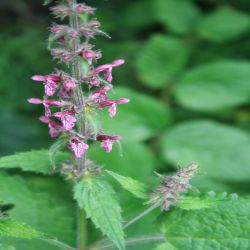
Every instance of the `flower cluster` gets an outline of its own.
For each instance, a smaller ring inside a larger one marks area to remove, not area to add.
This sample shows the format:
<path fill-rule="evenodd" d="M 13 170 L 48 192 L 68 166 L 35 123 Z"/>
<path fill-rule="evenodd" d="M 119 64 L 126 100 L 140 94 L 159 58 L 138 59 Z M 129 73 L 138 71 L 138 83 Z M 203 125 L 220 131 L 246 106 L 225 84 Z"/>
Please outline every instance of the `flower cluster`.
<path fill-rule="evenodd" d="M 31 78 L 44 86 L 44 99 L 32 98 L 28 99 L 28 102 L 34 104 L 40 104 L 44 106 L 44 115 L 40 116 L 40 121 L 48 125 L 50 137 L 59 137 L 62 133 L 68 140 L 68 148 L 72 151 L 76 158 L 82 158 L 89 147 L 89 141 L 99 141 L 102 148 L 107 152 L 111 152 L 113 143 L 119 141 L 122 137 L 115 135 L 105 135 L 100 127 L 96 133 L 93 127 L 86 117 L 96 113 L 96 110 L 101 110 L 108 107 L 109 116 L 112 118 L 116 115 L 118 104 L 126 104 L 130 99 L 123 98 L 111 101 L 108 97 L 108 92 L 113 88 L 112 83 L 113 78 L 112 73 L 113 68 L 117 67 L 125 63 L 121 58 L 110 63 L 99 66 L 95 66 L 97 60 L 101 58 L 102 54 L 100 50 L 96 50 L 89 41 L 97 35 L 103 33 L 100 29 L 100 23 L 95 19 L 89 18 L 95 13 L 95 9 L 84 4 L 78 4 L 73 2 L 72 4 L 60 4 L 51 8 L 53 14 L 62 20 L 68 17 L 70 21 L 70 25 L 62 25 L 54 23 L 51 28 L 51 39 L 56 46 L 51 51 L 52 56 L 61 62 L 66 64 L 72 68 L 72 73 L 56 70 L 52 73 L 48 75 L 36 75 Z"/>
<path fill-rule="evenodd" d="M 196 163 L 192 163 L 186 167 L 179 169 L 176 174 L 172 176 L 168 176 L 158 175 L 161 179 L 161 185 L 158 187 L 156 189 L 151 195 L 152 197 L 151 202 L 154 204 L 161 205 L 162 210 L 168 210 L 171 204 L 175 204 L 179 201 L 181 193 L 187 191 L 190 186 L 189 182 L 191 178 L 195 175 L 198 169 L 198 165 Z"/>

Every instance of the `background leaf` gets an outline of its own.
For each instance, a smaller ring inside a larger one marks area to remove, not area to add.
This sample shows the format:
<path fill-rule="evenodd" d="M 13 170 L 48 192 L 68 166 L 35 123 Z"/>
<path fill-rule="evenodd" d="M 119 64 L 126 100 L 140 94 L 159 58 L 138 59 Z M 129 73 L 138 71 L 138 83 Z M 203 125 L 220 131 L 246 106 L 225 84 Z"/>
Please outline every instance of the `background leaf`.
<path fill-rule="evenodd" d="M 115 193 L 110 185 L 106 182 L 100 179 L 90 177 L 90 178 L 80 181 L 75 187 L 75 192 L 74 198 L 78 201 L 78 205 L 86 211 L 87 217 L 91 219 L 97 228 L 101 230 L 103 234 L 108 236 L 109 239 L 113 241 L 116 246 L 121 250 L 125 249 L 124 242 L 124 235 L 122 227 L 121 209 L 118 203 L 114 197 Z"/>
<path fill-rule="evenodd" d="M 184 34 L 193 30 L 195 27 L 200 17 L 200 11 L 197 7 L 192 1 L 193 0 L 155 0 L 153 1 L 155 8 L 155 14 L 157 19 L 168 29 L 168 28 L 172 31 L 179 34 Z"/>
<path fill-rule="evenodd" d="M 250 156 L 249 152 L 250 146 L 250 139 L 249 134 L 239 129 L 211 121 L 206 120 L 186 122 L 176 126 L 162 137 L 162 152 L 165 160 L 172 163 L 176 166 L 180 164 L 182 166 L 194 161 L 199 163 L 200 167 L 200 173 L 209 177 L 212 177 L 216 179 L 232 181 L 240 181 L 249 180 L 250 176 L 250 167 L 249 169 Z"/>
<path fill-rule="evenodd" d="M 187 61 L 188 57 L 188 48 L 179 40 L 175 38 L 161 35 L 154 35 L 149 39 L 145 45 L 140 51 L 137 56 L 135 63 L 136 68 L 140 79 L 144 84 L 152 88 L 159 88 L 169 83 L 169 81 L 173 79 L 184 67 Z"/>
<path fill-rule="evenodd" d="M 0 199 L 6 203 L 14 204 L 15 207 L 8 212 L 9 216 L 14 220 L 21 221 L 40 231 L 57 238 L 63 242 L 73 245 L 75 240 L 74 220 L 75 208 L 74 204 L 70 197 L 70 192 L 64 182 L 57 178 L 51 177 L 48 179 L 44 177 L 37 177 L 29 176 L 24 179 L 19 176 L 11 176 L 1 173 L 0 176 Z M 19 240 L 9 239 L 1 239 L 1 243 L 9 244 L 15 246 L 19 250 L 44 250 L 45 246 L 49 250 L 55 250 L 55 247 L 46 244 L 37 240 Z"/>
<path fill-rule="evenodd" d="M 225 108 L 231 108 L 239 106 L 243 104 L 249 103 L 250 97 L 250 86 L 247 81 L 250 77 L 250 63 L 243 61 L 229 61 L 218 61 L 210 64 L 202 65 L 187 72 L 177 84 L 174 90 L 174 94 L 178 102 L 183 106 L 194 110 L 207 111 L 214 111 Z"/>
<path fill-rule="evenodd" d="M 249 16 L 241 12 L 229 7 L 223 7 L 218 9 L 204 17 L 199 26 L 198 31 L 201 37 L 205 38 L 212 41 L 219 42 L 226 42 L 231 40 L 240 36 L 245 32 L 250 31 L 250 20 Z"/>

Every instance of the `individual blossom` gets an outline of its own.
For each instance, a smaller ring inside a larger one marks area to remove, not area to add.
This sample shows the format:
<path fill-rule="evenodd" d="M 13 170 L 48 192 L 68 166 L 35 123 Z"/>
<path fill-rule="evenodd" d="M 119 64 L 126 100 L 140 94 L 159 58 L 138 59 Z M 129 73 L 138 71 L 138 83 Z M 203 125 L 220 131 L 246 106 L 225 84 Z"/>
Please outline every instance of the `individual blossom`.
<path fill-rule="evenodd" d="M 101 58 L 102 56 L 101 52 L 99 51 L 88 50 L 84 50 L 80 53 L 80 57 L 81 56 L 87 60 L 89 64 L 92 64 L 93 60 L 97 60 Z"/>
<path fill-rule="evenodd" d="M 76 120 L 75 115 L 75 111 L 73 110 L 64 110 L 60 112 L 56 112 L 53 116 L 57 118 L 62 122 L 64 130 L 69 131 L 74 127 Z"/>
<path fill-rule="evenodd" d="M 107 153 L 111 152 L 112 148 L 114 142 L 121 140 L 121 136 L 116 136 L 102 135 L 98 135 L 97 138 L 98 141 L 101 141 L 101 145 L 100 145 Z"/>
<path fill-rule="evenodd" d="M 52 120 L 49 117 L 43 116 L 39 118 L 40 121 L 46 124 L 48 124 L 49 131 L 49 135 L 52 137 L 58 137 L 63 130 L 64 132 L 64 129 L 61 123 L 57 122 L 56 122 Z"/>
<path fill-rule="evenodd" d="M 73 11 L 78 14 L 83 14 L 81 13 L 90 14 L 94 14 L 94 13 L 96 9 L 92 7 L 85 5 L 87 4 L 81 3 L 80 4 L 76 4 L 73 8 Z"/>
<path fill-rule="evenodd" d="M 107 92 L 111 90 L 112 88 L 112 87 L 108 85 L 104 85 L 103 87 L 91 93 L 90 97 L 91 99 L 95 99 L 99 101 L 98 102 L 106 101 L 107 99 Z"/>
<path fill-rule="evenodd" d="M 68 98 L 72 96 L 73 92 L 77 86 L 78 85 L 74 82 L 76 81 L 71 80 L 67 80 L 62 86 L 60 90 L 57 95 L 62 98 L 68 99 Z"/>
<path fill-rule="evenodd" d="M 57 83 L 62 81 L 60 80 L 62 80 L 60 76 L 54 75 L 40 76 L 42 75 L 36 75 L 32 77 L 32 80 L 36 81 L 43 82 L 45 90 L 45 94 L 48 96 L 53 96 L 56 91 L 58 87 Z"/>
<path fill-rule="evenodd" d="M 37 98 L 29 98 L 28 101 L 29 103 L 34 104 L 42 104 L 44 106 L 45 110 L 45 115 L 46 117 L 50 117 L 51 115 L 50 106 L 62 107 L 65 106 L 71 106 L 72 104 L 68 102 L 64 102 L 57 100 L 44 100 Z"/>
<path fill-rule="evenodd" d="M 93 72 L 96 74 L 98 74 L 102 72 L 105 72 L 104 76 L 105 80 L 106 80 L 111 83 L 113 78 L 112 75 L 112 69 L 115 67 L 117 67 L 125 63 L 125 61 L 121 59 L 119 59 L 114 61 L 110 64 L 107 64 L 99 66 L 93 69 Z"/>
<path fill-rule="evenodd" d="M 56 5 L 58 6 L 51 7 L 51 12 L 52 10 L 53 15 L 55 15 L 55 17 L 63 19 L 69 15 L 71 11 L 69 7 L 65 5 Z"/>
<path fill-rule="evenodd" d="M 80 158 L 84 155 L 85 151 L 89 148 L 88 144 L 84 143 L 80 138 L 75 136 L 76 137 L 72 137 L 69 142 L 68 147 L 73 153 L 74 154 L 76 158 Z"/>
<path fill-rule="evenodd" d="M 129 102 L 130 100 L 126 98 L 120 98 L 122 99 L 114 100 L 106 100 L 100 103 L 99 104 L 99 108 L 103 108 L 108 106 L 110 107 L 108 111 L 109 111 L 109 114 L 112 119 L 116 114 L 117 108 L 117 104 L 124 104 Z"/>

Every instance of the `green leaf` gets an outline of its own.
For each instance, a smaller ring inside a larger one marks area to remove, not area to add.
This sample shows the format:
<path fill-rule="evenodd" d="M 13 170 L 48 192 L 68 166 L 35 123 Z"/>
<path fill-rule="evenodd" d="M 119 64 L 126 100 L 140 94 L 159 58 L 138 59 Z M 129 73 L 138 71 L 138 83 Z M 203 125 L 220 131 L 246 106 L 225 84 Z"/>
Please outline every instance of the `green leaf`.
<path fill-rule="evenodd" d="M 121 184 L 122 187 L 131 193 L 136 197 L 142 199 L 146 199 L 148 198 L 146 186 L 144 183 L 138 181 L 133 179 L 133 178 L 123 176 L 111 171 L 106 170 L 106 172 L 110 175 Z"/>
<path fill-rule="evenodd" d="M 171 247 L 171 244 L 167 243 L 163 243 L 163 244 L 157 246 L 154 250 L 176 250 L 176 247 L 175 249 L 172 245 Z"/>
<path fill-rule="evenodd" d="M 189 250 L 212 249 L 245 250 L 249 249 L 250 239 L 249 240 L 250 229 L 250 225 L 249 221 L 250 217 L 249 211 L 250 207 L 250 197 L 240 198 L 229 196 L 222 198 L 225 200 L 215 203 L 217 204 L 208 208 L 193 210 L 183 210 L 177 208 L 168 213 L 161 219 L 163 231 L 166 237 L 166 241 L 172 246 L 172 249 L 179 250 Z"/>
<path fill-rule="evenodd" d="M 180 81 L 175 85 L 174 94 L 178 102 L 183 106 L 191 109 L 205 111 L 213 111 L 225 108 L 230 108 L 245 104 L 250 102 L 250 86 L 248 83 L 248 79 L 250 79 L 250 63 L 243 61 L 219 61 L 217 62 L 203 65 L 193 69 L 186 73 Z"/>
<path fill-rule="evenodd" d="M 4 244 L 0 243 L 0 249 L 3 250 L 16 250 L 16 248 L 8 244 Z"/>
<path fill-rule="evenodd" d="M 29 226 L 25 224 L 14 220 L 8 219 L 2 219 L 4 220 L 0 220 L 0 237 L 11 237 L 28 239 L 32 239 L 36 238 L 38 239 L 45 238 L 45 236 L 44 234 Z"/>
<path fill-rule="evenodd" d="M 240 36 L 245 32 L 249 31 L 250 27 L 250 20 L 249 16 L 241 12 L 236 10 L 229 7 L 224 7 L 217 10 L 209 14 L 205 17 L 203 19 L 200 23 L 198 30 L 199 35 L 209 40 L 216 42 L 226 42 L 236 38 Z"/>
<path fill-rule="evenodd" d="M 191 0 L 154 0 L 155 13 L 156 17 L 162 24 L 166 26 L 167 30 L 169 28 L 170 30 L 179 34 L 184 34 L 192 31 L 195 27 L 201 15 L 200 11 L 196 6 Z"/>
<path fill-rule="evenodd" d="M 96 160 L 97 164 L 102 165 L 107 169 L 118 173 L 125 176 L 133 176 L 134 178 L 144 182 L 148 181 L 149 176 L 151 176 L 155 165 L 156 164 L 156 160 L 153 154 L 148 147 L 141 143 L 129 142 L 122 143 L 123 151 L 122 157 L 119 153 L 119 148 L 114 145 L 112 150 L 108 155 L 98 144 L 94 145 L 89 149 L 88 154 L 90 158 Z"/>
<path fill-rule="evenodd" d="M 111 186 L 106 182 L 98 178 L 92 178 L 90 177 L 78 183 L 75 187 L 75 194 L 74 196 L 78 203 L 81 208 L 85 209 L 88 218 L 92 220 L 96 227 L 100 229 L 103 234 L 107 235 L 109 239 L 113 241 L 116 246 L 121 250 L 125 249 L 124 242 L 124 233 L 122 228 L 122 224 L 121 209 L 117 201 L 114 197 L 115 193 Z"/>
<path fill-rule="evenodd" d="M 129 103 L 125 105 L 119 105 L 117 114 L 115 119 L 111 120 L 107 113 L 103 111 L 100 115 L 103 126 L 102 127 L 105 132 L 108 133 L 118 134 L 122 136 L 124 141 L 141 141 L 149 138 L 160 132 L 158 130 L 163 130 L 167 124 L 169 124 L 171 120 L 171 116 L 170 111 L 167 105 L 162 102 L 155 99 L 148 95 L 143 94 L 132 90 L 133 89 L 118 87 L 120 88 L 116 88 L 115 93 L 108 95 L 112 98 L 116 99 L 125 97 L 130 99 Z"/>
<path fill-rule="evenodd" d="M 187 62 L 189 52 L 187 47 L 179 40 L 175 38 L 161 35 L 155 35 L 150 38 L 142 49 L 140 49 L 135 62 L 136 69 L 138 73 L 138 76 L 143 83 L 148 86 L 155 89 L 162 87 L 167 84 L 184 68 Z"/>
<path fill-rule="evenodd" d="M 24 179 L 18 176 L 13 175 L 9 176 L 5 174 L 0 174 L 0 200 L 4 201 L 5 204 L 14 204 L 14 208 L 7 212 L 12 220 L 21 221 L 40 231 L 57 238 L 61 241 L 73 245 L 75 241 L 74 219 L 75 215 L 75 206 L 70 197 L 70 189 L 61 179 L 54 177 L 37 176 L 35 177 L 31 176 Z M 8 244 L 14 246 L 19 250 L 55 250 L 55 247 L 46 244 L 47 243 L 36 240 L 6 239 L 1 239 L 1 243 Z"/>
<path fill-rule="evenodd" d="M 222 196 L 224 195 L 219 196 L 215 197 L 215 192 L 211 191 L 210 192 L 204 195 L 190 196 L 189 195 L 183 196 L 181 197 L 179 203 L 176 205 L 180 208 L 184 210 L 194 210 L 208 208 L 215 205 L 219 202 L 221 202 L 226 198 Z M 237 195 L 233 194 L 232 193 L 231 197 L 237 197 Z"/>
<path fill-rule="evenodd" d="M 5 156 L 0 158 L 0 168 L 4 168 L 8 169 L 15 168 L 20 168 L 24 171 L 30 171 L 38 173 L 49 174 L 52 172 L 51 161 L 50 163 L 49 155 L 49 151 L 47 150 L 35 150 L 26 152 L 18 153 L 14 154 L 16 155 Z M 58 152 L 54 160 L 56 165 L 60 165 L 63 161 L 70 159 L 70 157 L 68 153 L 60 152 Z"/>
<path fill-rule="evenodd" d="M 250 148 L 250 139 L 249 134 L 239 129 L 208 120 L 200 120 L 196 121 L 186 122 L 173 127 L 170 131 L 163 135 L 161 144 L 163 156 L 166 161 L 171 163 L 176 166 L 180 164 L 181 166 L 193 161 L 198 162 L 200 166 L 200 173 L 212 178 L 230 181 L 248 181 L 250 178 L 250 167 L 249 169 L 250 156 L 249 152 Z"/>

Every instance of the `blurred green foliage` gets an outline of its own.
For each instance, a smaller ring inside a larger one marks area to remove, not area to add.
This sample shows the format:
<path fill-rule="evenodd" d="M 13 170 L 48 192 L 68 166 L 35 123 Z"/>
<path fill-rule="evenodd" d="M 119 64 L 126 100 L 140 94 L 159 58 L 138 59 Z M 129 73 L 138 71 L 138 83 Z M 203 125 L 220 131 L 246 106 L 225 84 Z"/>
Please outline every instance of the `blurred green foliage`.
<path fill-rule="evenodd" d="M 103 57 L 100 63 L 105 63 L 118 58 L 124 58 L 127 64 L 114 71 L 114 85 L 118 86 L 112 96 L 131 98 L 131 104 L 118 106 L 118 116 L 112 120 L 103 114 L 100 119 L 108 133 L 115 133 L 123 135 L 123 157 L 119 153 L 119 147 L 115 144 L 114 151 L 108 156 L 98 147 L 92 147 L 89 156 L 110 170 L 150 183 L 155 183 L 153 171 L 168 173 L 174 170 L 177 166 L 196 161 L 201 165 L 200 175 L 192 181 L 200 190 L 233 191 L 243 194 L 249 193 L 250 169 L 250 61 L 250 2 L 243 0 L 192 0 L 89 0 L 88 3 L 98 8 L 97 14 L 104 30 L 110 33 L 113 39 L 97 38 L 97 47 L 103 49 Z M 0 2 L 1 21 L 0 46 L 1 50 L 0 65 L 0 111 L 1 115 L 0 124 L 1 129 L 0 156 L 33 149 L 48 148 L 52 141 L 47 134 L 47 128 L 37 120 L 43 109 L 27 104 L 26 99 L 30 97 L 41 97 L 43 87 L 29 80 L 32 75 L 50 73 L 53 67 L 61 67 L 52 61 L 46 48 L 47 28 L 52 20 L 46 7 L 42 6 L 42 0 L 14 0 Z M 41 205 L 45 211 L 51 208 L 60 210 L 67 223 L 72 223 L 69 212 L 75 204 L 69 199 L 60 200 L 58 209 L 52 204 L 43 204 L 42 198 L 46 189 L 54 190 L 50 199 L 60 199 L 58 184 L 44 181 L 45 177 L 39 177 L 31 175 L 10 178 L 6 175 L 0 175 L 1 182 L 6 184 L 0 188 L 0 200 L 6 198 L 8 202 L 18 201 L 18 205 L 12 213 L 14 219 L 21 219 L 40 230 L 51 225 L 46 225 L 35 219 L 37 215 L 31 215 L 31 208 L 38 213 L 37 208 Z M 143 206 L 138 201 L 130 197 L 128 193 L 117 188 L 126 219 Z M 152 232 L 152 222 L 156 215 L 152 214 L 127 231 L 128 236 Z M 2 189 L 13 187 L 24 190 L 24 196 L 8 198 Z M 73 239 L 72 225 L 67 234 L 59 236 L 60 232 L 51 232 L 70 243 Z M 33 246 L 38 250 L 45 249 L 34 241 Z M 91 240 L 100 236 L 90 235 Z M 146 248 L 137 246 L 137 250 Z"/>

